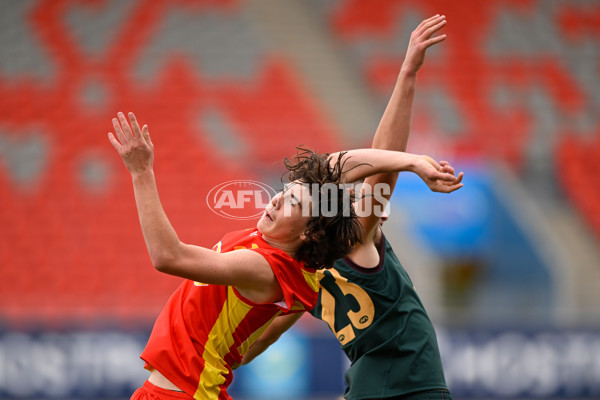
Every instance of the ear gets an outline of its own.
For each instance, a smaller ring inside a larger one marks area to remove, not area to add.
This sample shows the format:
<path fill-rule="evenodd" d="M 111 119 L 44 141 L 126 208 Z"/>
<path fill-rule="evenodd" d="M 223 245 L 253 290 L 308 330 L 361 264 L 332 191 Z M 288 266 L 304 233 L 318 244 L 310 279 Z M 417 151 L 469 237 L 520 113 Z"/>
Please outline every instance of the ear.
<path fill-rule="evenodd" d="M 305 233 L 302 233 L 300 236 L 300 240 L 304 242 L 308 241 L 308 238 Z"/>

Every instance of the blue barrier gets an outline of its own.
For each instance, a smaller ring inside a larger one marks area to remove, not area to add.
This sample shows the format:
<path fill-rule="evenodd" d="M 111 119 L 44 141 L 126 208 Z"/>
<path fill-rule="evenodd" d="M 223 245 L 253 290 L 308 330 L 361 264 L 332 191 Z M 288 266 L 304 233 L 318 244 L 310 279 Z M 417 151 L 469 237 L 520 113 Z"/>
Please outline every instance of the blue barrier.
<path fill-rule="evenodd" d="M 516 328 L 493 330 L 451 330 L 438 329 L 438 337 L 447 380 L 454 398 L 521 399 L 600 398 L 600 330 L 571 329 L 567 330 L 551 329 L 528 330 Z M 139 356 L 149 334 L 116 331 L 86 332 L 73 331 L 60 333 L 26 333 L 8 332 L 0 333 L 0 399 L 34 398 L 125 398 L 141 385 L 148 375 Z M 333 398 L 343 394 L 343 374 L 346 368 L 344 356 L 336 339 L 327 332 L 307 334 L 294 329 L 285 334 L 274 346 L 250 364 L 236 370 L 231 392 L 234 398 L 257 399 L 273 398 L 284 399 Z"/>

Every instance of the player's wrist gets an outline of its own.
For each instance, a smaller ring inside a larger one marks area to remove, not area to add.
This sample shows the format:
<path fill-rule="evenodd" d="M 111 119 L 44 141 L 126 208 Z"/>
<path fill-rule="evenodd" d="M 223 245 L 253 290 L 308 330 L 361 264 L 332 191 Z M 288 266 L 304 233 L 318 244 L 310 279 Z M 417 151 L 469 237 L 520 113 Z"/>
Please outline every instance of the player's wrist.
<path fill-rule="evenodd" d="M 404 79 L 416 79 L 417 73 L 419 68 L 412 67 L 405 65 L 404 64 L 401 68 L 398 78 L 399 80 Z"/>
<path fill-rule="evenodd" d="M 150 179 L 154 180 L 154 172 L 153 170 L 150 166 L 149 168 L 132 171 L 130 171 L 131 173 L 132 179 L 135 183 L 137 181 L 142 181 Z"/>
<path fill-rule="evenodd" d="M 419 156 L 414 154 L 408 153 L 403 153 L 402 158 L 403 156 L 403 161 L 404 166 L 403 170 L 411 172 L 415 172 L 419 167 L 421 160 Z"/>

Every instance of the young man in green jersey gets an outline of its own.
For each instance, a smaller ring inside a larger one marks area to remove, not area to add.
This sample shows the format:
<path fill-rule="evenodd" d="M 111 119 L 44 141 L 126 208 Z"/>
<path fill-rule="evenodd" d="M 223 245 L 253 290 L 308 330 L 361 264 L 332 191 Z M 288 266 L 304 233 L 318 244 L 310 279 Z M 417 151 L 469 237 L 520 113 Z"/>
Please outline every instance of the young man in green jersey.
<path fill-rule="evenodd" d="M 434 328 L 408 276 L 380 228 L 387 216 L 382 214 L 384 203 L 390 198 L 397 179 L 398 173 L 382 173 L 365 179 L 364 191 L 357 194 L 362 210 L 371 210 L 359 220 L 364 228 L 362 243 L 356 245 L 350 255 L 335 262 L 334 266 L 319 273 L 320 291 L 317 306 L 311 311 L 312 315 L 327 322 L 352 363 L 346 374 L 347 387 L 344 396 L 347 400 L 370 399 L 398 399 L 409 400 L 432 399 L 451 399 L 446 385 Z M 445 16 L 437 15 L 423 21 L 412 33 L 407 52 L 392 95 L 375 135 L 372 148 L 405 151 L 410 130 L 412 109 L 417 72 L 423 63 L 426 49 L 446 39 L 446 35 L 433 36 L 446 25 Z M 248 363 L 278 339 L 280 335 L 295 323 L 301 314 L 278 317 L 244 357 L 242 363 Z M 442 161 L 438 164 L 430 160 L 439 170 L 454 175 L 454 170 L 450 164 Z M 378 185 L 385 184 L 390 189 L 384 194 L 370 191 Z M 453 187 L 439 188 L 443 192 L 452 192 L 463 185 L 454 183 Z M 457 178 L 462 180 L 462 172 Z"/>

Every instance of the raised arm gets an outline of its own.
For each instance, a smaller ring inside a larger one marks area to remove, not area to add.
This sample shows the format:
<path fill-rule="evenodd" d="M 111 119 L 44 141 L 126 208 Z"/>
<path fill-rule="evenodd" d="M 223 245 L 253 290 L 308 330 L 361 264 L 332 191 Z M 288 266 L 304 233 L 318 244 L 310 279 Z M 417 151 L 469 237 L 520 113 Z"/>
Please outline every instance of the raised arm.
<path fill-rule="evenodd" d="M 417 73 L 424 62 L 426 50 L 430 47 L 446 39 L 446 35 L 432 36 L 446 24 L 445 16 L 436 15 L 425 20 L 412 32 L 405 58 L 398 76 L 391 96 L 375 134 L 372 143 L 372 148 L 389 150 L 406 151 L 411 125 L 412 109 L 415 90 Z"/>
<path fill-rule="evenodd" d="M 268 302 L 281 297 L 281 290 L 267 261 L 258 253 L 247 250 L 219 253 L 209 249 L 184 243 L 180 241 L 176 232 L 170 223 L 160 201 L 153 170 L 154 148 L 146 125 L 141 129 L 134 115 L 130 112 L 128 121 L 122 112 L 113 121 L 114 133 L 108 133 L 109 139 L 131 173 L 138 215 L 142 231 L 151 260 L 156 269 L 162 272 L 205 283 L 235 286 L 246 297 L 256 302 Z"/>
<path fill-rule="evenodd" d="M 427 49 L 432 46 L 446 39 L 446 35 L 432 36 L 446 25 L 446 16 L 435 15 L 421 22 L 419 26 L 412 32 L 405 58 L 395 84 L 392 94 L 373 139 L 372 148 L 388 150 L 406 151 L 411 127 L 412 109 L 416 85 L 417 73 L 424 62 Z M 386 183 L 390 189 L 387 195 L 378 198 L 383 198 L 387 201 L 392 195 L 398 176 L 397 171 L 369 176 L 365 181 L 367 187 L 373 187 L 379 183 Z M 360 220 L 365 230 L 364 244 L 369 243 L 369 239 L 373 236 L 379 223 L 379 218 L 375 213 L 371 213 Z M 371 201 L 365 204 L 381 207 L 385 205 Z"/>

